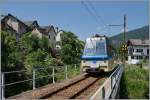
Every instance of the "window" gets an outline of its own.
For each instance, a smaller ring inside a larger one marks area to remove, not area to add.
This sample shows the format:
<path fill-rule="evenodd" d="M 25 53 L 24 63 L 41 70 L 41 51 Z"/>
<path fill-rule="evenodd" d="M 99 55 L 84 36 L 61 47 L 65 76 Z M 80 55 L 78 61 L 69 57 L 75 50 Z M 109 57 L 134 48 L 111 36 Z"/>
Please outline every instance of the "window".
<path fill-rule="evenodd" d="M 87 40 L 86 41 L 86 42 L 83 54 L 85 56 L 91 56 L 102 55 L 106 55 L 107 51 L 106 53 L 105 45 L 106 41 L 104 40 L 97 40 L 90 38 Z"/>
<path fill-rule="evenodd" d="M 136 49 L 136 52 L 143 52 L 143 49 Z"/>
<path fill-rule="evenodd" d="M 49 38 L 50 40 L 50 36 L 49 34 Z"/>
<path fill-rule="evenodd" d="M 55 37 L 54 35 L 54 39 L 55 41 Z"/>
<path fill-rule="evenodd" d="M 147 49 L 147 55 L 149 55 L 149 49 Z"/>
<path fill-rule="evenodd" d="M 137 59 L 143 59 L 143 56 L 137 56 Z"/>
<path fill-rule="evenodd" d="M 146 59 L 149 59 L 149 56 L 146 56 Z"/>
<path fill-rule="evenodd" d="M 134 59 L 134 56 L 131 56 L 131 59 Z"/>

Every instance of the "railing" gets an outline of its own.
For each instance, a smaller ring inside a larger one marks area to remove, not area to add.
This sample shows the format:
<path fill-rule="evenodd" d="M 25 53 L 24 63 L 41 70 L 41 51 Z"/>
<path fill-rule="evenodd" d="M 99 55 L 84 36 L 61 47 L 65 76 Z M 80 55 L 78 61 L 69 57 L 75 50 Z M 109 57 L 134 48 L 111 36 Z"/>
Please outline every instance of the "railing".
<path fill-rule="evenodd" d="M 123 70 L 123 66 L 122 65 L 118 65 L 117 69 L 113 72 L 110 76 L 100 87 L 96 92 L 90 99 L 93 100 L 107 99 L 111 98 L 112 94 L 114 91 L 112 90 L 116 89 L 116 87 L 120 82 L 120 81 L 122 74 Z"/>
<path fill-rule="evenodd" d="M 48 67 L 51 68 L 52 68 L 52 73 L 49 74 L 49 73 L 47 70 L 48 68 L 41 68 L 33 69 L 31 74 L 32 74 L 32 78 L 28 79 L 15 82 L 8 83 L 6 84 L 5 82 L 6 78 L 5 80 L 5 75 L 17 73 L 20 73 L 27 72 L 27 70 L 14 71 L 6 72 L 1 72 L 1 99 L 5 99 L 5 89 L 8 85 L 9 86 L 21 83 L 28 82 L 32 81 L 32 89 L 35 89 L 36 87 L 36 83 L 37 85 L 36 81 L 37 79 L 41 79 L 47 77 L 51 77 L 52 78 L 52 82 L 53 84 L 56 83 L 55 76 L 56 78 L 56 74 L 57 75 L 60 73 L 56 73 L 55 70 L 56 70 L 55 67 L 58 67 L 56 68 L 61 67 L 59 68 L 63 71 L 64 69 L 64 78 L 67 80 L 69 76 L 68 75 L 68 68 L 67 64 L 64 68 L 64 66 L 58 66 Z M 48 73 L 48 75 L 43 76 L 39 77 L 36 77 L 36 73 L 42 70 L 43 70 Z M 77 69 L 77 65 L 75 63 L 74 67 L 75 71 Z"/>

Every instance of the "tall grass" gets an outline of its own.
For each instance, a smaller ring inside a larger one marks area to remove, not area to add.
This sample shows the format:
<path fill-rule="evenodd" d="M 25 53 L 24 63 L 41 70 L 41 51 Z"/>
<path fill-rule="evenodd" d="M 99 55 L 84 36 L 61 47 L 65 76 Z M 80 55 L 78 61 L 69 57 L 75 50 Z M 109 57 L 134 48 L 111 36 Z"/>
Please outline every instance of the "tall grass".
<path fill-rule="evenodd" d="M 121 84 L 120 97 L 126 99 L 128 98 L 133 99 L 144 99 L 149 98 L 148 93 L 149 95 L 148 89 L 149 91 L 149 74 L 148 70 L 143 69 L 138 66 L 134 65 L 129 65 L 125 70 L 123 74 L 123 76 L 121 80 Z"/>

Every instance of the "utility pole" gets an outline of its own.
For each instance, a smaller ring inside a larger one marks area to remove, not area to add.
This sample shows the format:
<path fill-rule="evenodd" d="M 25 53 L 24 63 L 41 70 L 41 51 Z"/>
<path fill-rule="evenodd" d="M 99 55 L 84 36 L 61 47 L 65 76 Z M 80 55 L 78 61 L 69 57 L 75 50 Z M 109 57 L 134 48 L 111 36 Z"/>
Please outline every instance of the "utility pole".
<path fill-rule="evenodd" d="M 122 42 L 124 43 L 122 43 L 124 47 L 123 54 L 124 59 L 123 57 L 123 62 L 125 65 L 125 54 L 126 50 L 125 52 L 126 44 L 126 15 L 124 15 L 124 20 L 123 24 L 119 24 L 107 25 L 110 26 L 123 26 L 124 30 L 123 37 L 123 41 Z"/>
<path fill-rule="evenodd" d="M 126 49 L 127 48 L 126 45 L 126 15 L 124 15 L 124 41 L 123 45 L 124 43 L 124 48 Z M 125 52 L 126 52 L 124 49 L 123 54 L 124 57 L 123 62 L 125 66 Z"/>
<path fill-rule="evenodd" d="M 126 15 L 124 15 L 124 43 L 126 43 L 126 35 L 125 37 L 126 29 Z"/>

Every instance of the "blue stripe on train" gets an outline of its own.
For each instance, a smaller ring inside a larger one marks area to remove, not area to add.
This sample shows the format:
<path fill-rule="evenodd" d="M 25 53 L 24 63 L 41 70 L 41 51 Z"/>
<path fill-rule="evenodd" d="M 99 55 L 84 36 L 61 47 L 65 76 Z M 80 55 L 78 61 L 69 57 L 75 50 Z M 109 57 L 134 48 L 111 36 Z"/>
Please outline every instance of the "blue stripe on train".
<path fill-rule="evenodd" d="M 96 56 L 82 56 L 81 59 L 84 60 L 107 60 L 113 58 L 111 56 L 103 55 L 100 55 Z"/>

